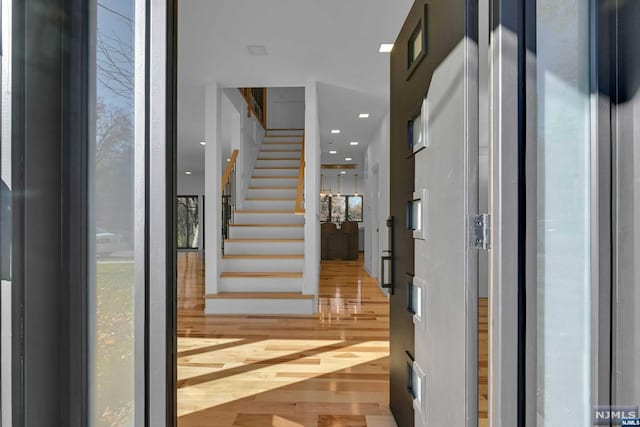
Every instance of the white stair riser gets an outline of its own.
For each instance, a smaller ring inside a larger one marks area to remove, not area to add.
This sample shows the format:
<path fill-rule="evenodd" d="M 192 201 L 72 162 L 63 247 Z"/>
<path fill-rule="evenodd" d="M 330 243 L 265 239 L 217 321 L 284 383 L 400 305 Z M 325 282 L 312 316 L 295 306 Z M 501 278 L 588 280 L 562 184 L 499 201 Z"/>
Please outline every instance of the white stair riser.
<path fill-rule="evenodd" d="M 282 143 L 274 142 L 272 143 L 264 143 L 261 145 L 261 149 L 266 150 L 296 150 L 301 151 L 302 149 L 302 144 L 300 143 Z"/>
<path fill-rule="evenodd" d="M 293 178 L 252 178 L 251 183 L 251 187 L 267 187 L 278 186 L 297 187 L 298 182 L 297 178 L 291 177 Z M 254 172 L 254 176 L 263 176 L 258 173 Z"/>
<path fill-rule="evenodd" d="M 295 198 L 297 195 L 297 188 L 292 188 L 288 189 L 248 189 L 248 198 Z"/>
<path fill-rule="evenodd" d="M 301 151 L 264 151 L 264 147 L 263 150 L 259 153 L 258 157 L 263 158 L 290 158 L 295 159 L 299 161 L 301 157 Z"/>
<path fill-rule="evenodd" d="M 260 169 L 256 168 L 253 173 L 260 176 L 290 176 L 297 179 L 299 172 L 299 168 L 291 169 L 284 169 L 278 168 L 272 167 L 274 168 L 270 168 Z"/>
<path fill-rule="evenodd" d="M 304 224 L 304 215 L 296 215 L 292 213 L 281 213 L 239 212 L 234 213 L 234 223 L 237 224 Z"/>
<path fill-rule="evenodd" d="M 233 239 L 251 238 L 262 239 L 262 238 L 269 239 L 304 239 L 304 227 L 244 227 L 232 226 L 230 229 L 230 238 Z"/>
<path fill-rule="evenodd" d="M 254 259 L 236 258 L 226 259 L 226 258 L 222 260 L 222 271 L 225 272 L 303 272 L 304 260 L 303 258 L 297 259 L 281 258 L 275 259 Z"/>
<path fill-rule="evenodd" d="M 295 208 L 295 200 L 245 200 L 244 205 L 244 209 L 249 210 L 288 210 L 293 211 Z"/>
<path fill-rule="evenodd" d="M 227 255 L 268 255 L 273 254 L 296 255 L 300 255 L 304 254 L 304 242 L 275 242 L 271 241 L 263 242 L 248 242 L 226 241 L 224 247 L 224 253 Z"/>
<path fill-rule="evenodd" d="M 279 167 L 300 167 L 300 161 L 295 159 L 289 160 L 268 160 L 258 159 L 256 162 L 256 167 L 278 168 Z"/>
<path fill-rule="evenodd" d="M 219 288 L 221 292 L 300 292 L 302 289 L 303 278 L 249 278 L 221 277 Z"/>
<path fill-rule="evenodd" d="M 263 314 L 267 315 L 272 314 L 314 314 L 317 306 L 313 299 L 216 299 L 207 299 L 205 303 L 205 314 Z"/>

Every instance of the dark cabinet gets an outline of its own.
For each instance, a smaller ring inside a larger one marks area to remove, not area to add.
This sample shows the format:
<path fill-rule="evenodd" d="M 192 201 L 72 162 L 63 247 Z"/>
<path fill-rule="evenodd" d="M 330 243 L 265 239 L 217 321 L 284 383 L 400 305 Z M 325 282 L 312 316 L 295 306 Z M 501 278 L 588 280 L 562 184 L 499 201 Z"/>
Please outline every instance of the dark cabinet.
<path fill-rule="evenodd" d="M 349 221 L 343 223 L 339 229 L 335 223 L 323 223 L 321 226 L 321 256 L 322 260 L 342 259 L 345 260 L 354 260 L 358 259 L 359 249 L 359 228 L 357 222 Z"/>

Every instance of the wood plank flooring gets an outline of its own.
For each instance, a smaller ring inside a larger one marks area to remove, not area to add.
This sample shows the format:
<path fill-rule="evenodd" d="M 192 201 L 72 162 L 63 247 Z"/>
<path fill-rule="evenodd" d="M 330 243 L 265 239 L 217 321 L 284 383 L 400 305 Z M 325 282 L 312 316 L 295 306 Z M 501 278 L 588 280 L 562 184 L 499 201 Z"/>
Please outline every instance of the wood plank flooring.
<path fill-rule="evenodd" d="M 347 427 L 396 427 L 388 407 L 389 308 L 387 298 L 364 270 L 362 259 L 355 261 L 330 261 L 322 263 L 318 314 L 311 316 L 204 316 L 203 261 L 197 253 L 180 253 L 178 260 L 178 427 L 264 427 Z M 486 342 L 486 303 L 481 305 L 480 343 Z M 486 384 L 480 391 L 480 415 L 486 417 Z M 480 381 L 486 381 L 486 351 L 481 350 Z"/>

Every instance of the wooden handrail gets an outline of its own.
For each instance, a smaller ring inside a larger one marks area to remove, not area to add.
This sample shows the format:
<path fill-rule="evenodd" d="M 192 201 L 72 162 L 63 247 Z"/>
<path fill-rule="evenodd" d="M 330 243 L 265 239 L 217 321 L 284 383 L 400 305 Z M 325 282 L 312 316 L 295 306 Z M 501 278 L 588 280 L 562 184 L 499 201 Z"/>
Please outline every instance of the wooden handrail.
<path fill-rule="evenodd" d="M 263 99 L 263 105 L 259 106 L 262 108 L 262 117 L 259 116 L 253 105 L 252 99 L 251 88 L 238 88 L 245 101 L 247 105 L 247 117 L 251 117 L 252 114 L 266 131 L 266 110 L 267 104 L 266 100 L 267 94 L 267 88 L 261 88 L 264 90 Z"/>
<path fill-rule="evenodd" d="M 295 210 L 295 215 L 304 215 L 305 211 L 303 203 L 304 184 L 305 164 L 305 135 L 303 131 L 302 138 L 302 146 L 301 155 L 297 188 L 297 192 Z"/>
<path fill-rule="evenodd" d="M 233 152 L 227 165 L 222 179 L 221 188 L 222 192 L 224 192 L 225 187 L 229 180 L 237 159 L 239 152 L 238 148 L 237 150 L 236 148 Z"/>

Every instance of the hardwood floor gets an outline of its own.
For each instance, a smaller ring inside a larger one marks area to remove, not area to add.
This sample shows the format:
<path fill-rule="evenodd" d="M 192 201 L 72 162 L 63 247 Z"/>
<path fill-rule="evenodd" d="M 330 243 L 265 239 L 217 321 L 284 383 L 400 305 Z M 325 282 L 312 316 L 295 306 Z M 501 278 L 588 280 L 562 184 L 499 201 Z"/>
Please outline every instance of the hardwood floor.
<path fill-rule="evenodd" d="M 388 408 L 388 388 L 389 320 L 387 298 L 364 270 L 362 261 L 330 261 L 322 263 L 318 314 L 311 316 L 204 316 L 203 262 L 197 253 L 180 253 L 178 261 L 178 406 L 179 426 L 252 427 L 329 427 L 396 427 Z M 486 417 L 486 387 L 480 389 L 480 413 Z M 480 373 L 480 378 L 486 380 L 486 351 L 481 350 Z M 486 310 L 480 327 L 482 344 L 482 331 L 486 331 Z"/>

